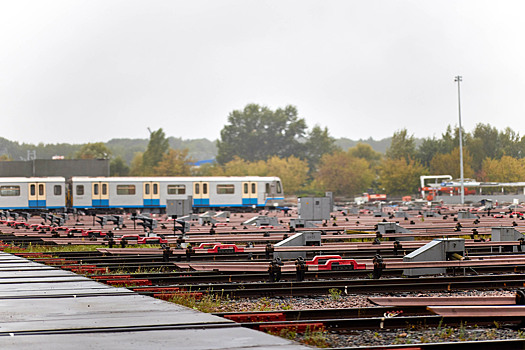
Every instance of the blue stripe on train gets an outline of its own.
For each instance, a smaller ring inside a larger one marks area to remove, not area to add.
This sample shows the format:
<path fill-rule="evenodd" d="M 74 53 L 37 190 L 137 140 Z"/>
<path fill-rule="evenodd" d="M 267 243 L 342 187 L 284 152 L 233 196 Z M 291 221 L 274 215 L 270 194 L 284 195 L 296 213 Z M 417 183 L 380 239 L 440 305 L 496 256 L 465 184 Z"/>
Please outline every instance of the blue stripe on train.
<path fill-rule="evenodd" d="M 166 208 L 166 206 L 165 205 L 153 206 L 144 206 L 124 205 L 114 205 L 110 206 L 106 206 L 103 208 L 117 208 L 115 209 L 121 208 L 125 209 L 144 208 Z M 192 206 L 197 207 L 214 207 L 218 208 L 237 207 L 241 208 L 242 207 L 246 207 L 246 205 L 238 204 L 213 204 L 211 205 L 207 204 L 195 205 L 195 204 Z M 73 208 L 81 209 L 85 209 L 94 208 L 92 207 L 88 207 L 80 205 L 78 206 L 73 206 Z M 264 207 L 264 205 L 258 204 L 257 207 Z M 64 208 L 62 207 L 56 207 L 59 208 Z M 11 208 L 14 209 L 19 209 L 17 208 Z M 47 207 L 50 208 L 52 207 Z M 99 208 L 101 207 L 96 207 Z M 8 209 L 10 208 L 5 208 Z"/>
<path fill-rule="evenodd" d="M 210 206 L 209 202 L 209 198 L 201 199 L 194 198 L 193 201 L 193 206 Z"/>
<path fill-rule="evenodd" d="M 45 208 L 46 206 L 46 200 L 29 200 L 28 203 L 29 208 Z"/>
<path fill-rule="evenodd" d="M 109 207 L 109 199 L 99 199 L 97 200 L 93 199 L 92 202 L 92 206 L 95 207 Z"/>
<path fill-rule="evenodd" d="M 252 206 L 250 205 L 255 205 L 259 204 L 257 202 L 257 198 L 243 198 L 242 201 L 242 205 L 247 205 Z"/>
<path fill-rule="evenodd" d="M 33 207 L 23 206 L 25 207 L 0 207 L 0 210 L 20 210 L 33 209 L 37 209 L 37 207 Z M 65 209 L 65 207 L 63 206 L 47 206 L 44 208 L 48 209 Z M 38 208 L 42 208 L 44 207 L 38 207 Z"/>
<path fill-rule="evenodd" d="M 143 199 L 143 204 L 145 207 L 152 206 L 159 206 L 160 204 L 160 199 Z"/>
<path fill-rule="evenodd" d="M 255 199 L 250 199 L 254 201 L 253 204 L 249 204 L 243 200 L 242 204 L 210 204 L 210 199 L 193 199 L 193 206 L 196 207 L 246 207 L 246 205 L 255 205 L 258 207 L 264 207 L 266 203 L 270 200 L 284 200 L 284 197 L 274 197 L 272 198 L 267 198 L 264 204 L 258 204 Z M 142 206 L 130 205 L 113 205 L 111 206 L 107 205 L 108 208 L 150 208 L 153 206 L 160 208 L 165 208 L 167 205 L 160 205 L 160 202 L 156 202 L 159 204 L 153 204 L 147 205 L 144 199 L 144 203 Z M 73 208 L 86 208 L 86 206 L 73 206 Z M 148 203 L 153 203 L 152 201 Z"/>

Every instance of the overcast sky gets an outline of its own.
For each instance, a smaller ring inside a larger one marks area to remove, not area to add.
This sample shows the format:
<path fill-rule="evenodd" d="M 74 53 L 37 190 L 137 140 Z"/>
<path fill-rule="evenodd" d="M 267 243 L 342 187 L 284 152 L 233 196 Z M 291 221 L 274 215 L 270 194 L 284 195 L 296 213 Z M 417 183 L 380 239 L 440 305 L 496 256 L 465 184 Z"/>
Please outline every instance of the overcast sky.
<path fill-rule="evenodd" d="M 148 127 L 154 130 L 162 127 L 169 137 L 218 139 L 229 113 L 252 102 L 273 108 L 295 105 L 309 127 L 326 126 L 334 137 L 381 139 L 404 127 L 417 137 L 440 136 L 448 124 L 458 125 L 458 113 L 456 75 L 462 75 L 461 96 L 463 127 L 470 132 L 478 122 L 489 123 L 501 130 L 508 126 L 525 135 L 525 44 L 525 1 L 438 0 L 434 1 L 356 0 L 285 1 L 215 0 L 205 1 L 131 0 L 47 1 L 0 0 L 0 137 L 31 143 L 88 142 L 107 141 L 113 138 L 149 138 Z"/>

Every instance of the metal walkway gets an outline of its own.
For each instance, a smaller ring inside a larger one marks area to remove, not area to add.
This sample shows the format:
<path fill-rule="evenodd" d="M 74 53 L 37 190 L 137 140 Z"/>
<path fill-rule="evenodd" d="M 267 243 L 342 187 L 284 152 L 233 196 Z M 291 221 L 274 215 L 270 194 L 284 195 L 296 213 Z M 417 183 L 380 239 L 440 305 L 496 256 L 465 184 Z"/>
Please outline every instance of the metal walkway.
<path fill-rule="evenodd" d="M 150 297 L 139 295 L 127 289 L 110 287 L 74 273 L 47 266 L 5 253 L 0 252 L 0 349 L 127 349 L 271 349 L 311 349 L 285 339 L 242 327 L 231 321 Z"/>

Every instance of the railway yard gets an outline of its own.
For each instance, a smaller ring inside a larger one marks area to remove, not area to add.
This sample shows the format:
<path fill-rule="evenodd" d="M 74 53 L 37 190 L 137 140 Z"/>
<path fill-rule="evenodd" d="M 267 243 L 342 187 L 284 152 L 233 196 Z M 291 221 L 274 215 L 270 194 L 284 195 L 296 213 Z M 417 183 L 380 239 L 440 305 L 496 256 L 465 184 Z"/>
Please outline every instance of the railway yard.
<path fill-rule="evenodd" d="M 499 208 L 480 211 L 465 207 L 404 209 L 384 207 L 381 212 L 373 208 L 334 211 L 330 218 L 311 227 L 295 227 L 289 225 L 297 216 L 296 209 L 241 213 L 213 212 L 190 216 L 185 222 L 165 216 L 58 214 L 47 213 L 0 212 L 0 301 L 7 313 L 0 321 L 0 343 L 16 346 L 54 342 L 68 336 L 96 345 L 108 340 L 130 350 L 129 342 L 124 346 L 122 339 L 138 339 L 135 346 L 147 346 L 150 341 L 160 347 L 176 340 L 185 348 L 270 348 L 295 349 L 311 347 L 362 349 L 466 349 L 525 349 L 525 253 L 524 243 L 525 221 L 520 209 Z M 69 321 L 61 315 L 63 303 L 89 299 L 103 316 L 85 312 Z M 209 337 L 216 337 L 214 344 L 200 344 Z M 184 322 L 173 319 L 177 313 L 186 315 Z M 46 311 L 37 315 L 40 306 Z"/>

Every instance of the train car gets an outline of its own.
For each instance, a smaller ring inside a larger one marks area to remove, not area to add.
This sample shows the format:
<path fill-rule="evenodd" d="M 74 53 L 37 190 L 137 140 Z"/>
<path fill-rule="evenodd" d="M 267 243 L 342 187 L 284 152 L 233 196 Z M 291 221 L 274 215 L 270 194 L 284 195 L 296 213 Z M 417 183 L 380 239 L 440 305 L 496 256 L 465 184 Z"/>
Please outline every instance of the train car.
<path fill-rule="evenodd" d="M 6 178 L 0 178 L 0 209 L 13 209 L 22 210 L 45 209 L 63 209 L 66 205 L 66 183 L 65 178 L 61 177 L 8 177 Z"/>
<path fill-rule="evenodd" d="M 72 203 L 72 208 L 126 208 L 149 209 L 153 211 L 164 211 L 167 199 L 188 199 L 191 195 L 194 208 L 250 208 L 273 207 L 282 205 L 284 201 L 284 195 L 281 182 L 278 177 L 265 177 L 249 176 L 247 177 L 73 177 L 71 181 Z"/>

